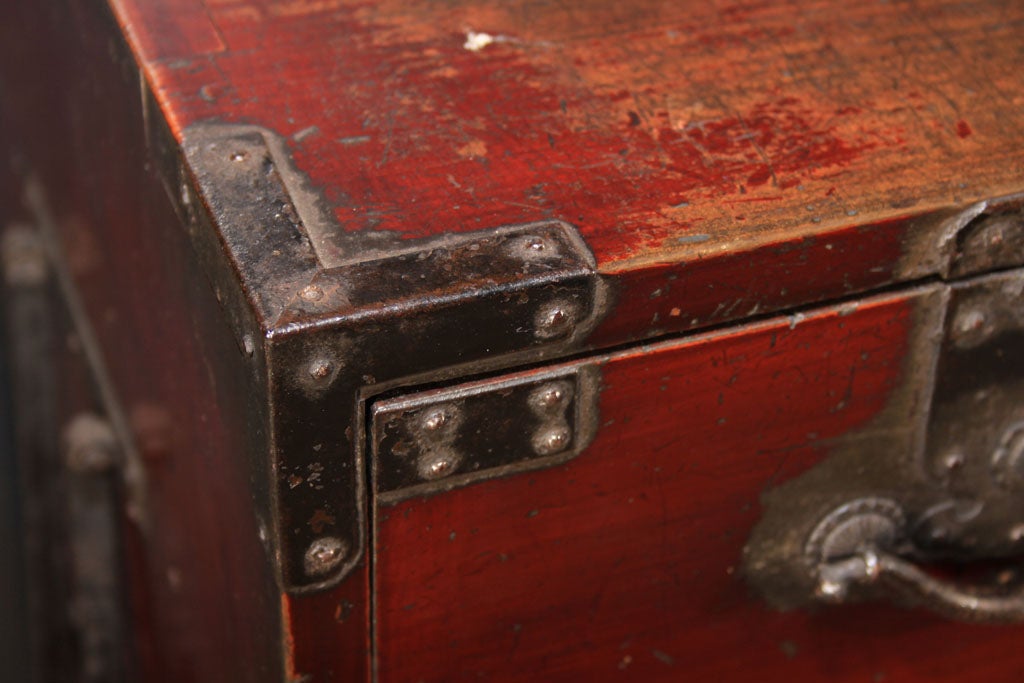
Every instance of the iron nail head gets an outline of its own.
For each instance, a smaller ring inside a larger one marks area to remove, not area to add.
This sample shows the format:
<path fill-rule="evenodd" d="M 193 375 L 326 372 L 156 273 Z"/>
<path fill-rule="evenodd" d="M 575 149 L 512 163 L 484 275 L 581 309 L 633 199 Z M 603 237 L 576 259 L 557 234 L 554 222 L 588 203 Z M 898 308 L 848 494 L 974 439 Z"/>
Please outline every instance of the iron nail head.
<path fill-rule="evenodd" d="M 461 459 L 454 452 L 446 451 L 429 452 L 422 457 L 418 464 L 418 468 L 421 478 L 430 481 L 444 478 L 454 473 L 458 468 Z"/>
<path fill-rule="evenodd" d="M 316 359 L 309 364 L 309 373 L 315 380 L 326 380 L 331 376 L 334 369 L 334 365 L 330 360 L 324 359 Z"/>
<path fill-rule="evenodd" d="M 324 295 L 323 289 L 316 285 L 308 285 L 301 290 L 300 295 L 305 301 L 318 301 L 322 299 Z"/>
<path fill-rule="evenodd" d="M 558 426 L 539 432 L 534 440 L 534 448 L 537 453 L 543 455 L 549 455 L 558 453 L 564 451 L 568 446 L 571 440 L 571 433 L 569 428 Z"/>
<path fill-rule="evenodd" d="M 576 322 L 577 315 L 575 307 L 571 304 L 563 301 L 554 301 L 541 308 L 536 317 L 536 336 L 542 339 L 549 339 L 567 336 L 572 330 Z"/>
<path fill-rule="evenodd" d="M 307 574 L 311 576 L 321 576 L 329 573 L 341 564 L 348 552 L 347 544 L 339 538 L 331 536 L 326 536 L 314 540 L 307 549 L 304 559 L 304 566 Z"/>
<path fill-rule="evenodd" d="M 531 395 L 530 402 L 536 411 L 543 414 L 549 414 L 554 413 L 565 407 L 566 403 L 572 393 L 571 387 L 566 382 L 551 382 L 538 387 Z"/>

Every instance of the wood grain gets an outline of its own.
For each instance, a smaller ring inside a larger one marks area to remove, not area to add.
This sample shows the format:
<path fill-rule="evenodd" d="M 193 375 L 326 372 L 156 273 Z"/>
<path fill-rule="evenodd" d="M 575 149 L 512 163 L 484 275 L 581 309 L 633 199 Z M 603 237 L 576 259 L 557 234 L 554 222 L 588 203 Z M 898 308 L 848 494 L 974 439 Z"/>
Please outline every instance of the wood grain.
<path fill-rule="evenodd" d="M 948 0 L 851 3 L 832 0 L 631 2 L 259 0 L 108 0 L 116 22 L 98 21 L 95 3 L 66 0 L 66 14 L 10 2 L 0 23 L 9 55 L 32 55 L 33 70 L 6 59 L 3 84 L 26 96 L 3 105 L 19 131 L 30 131 L 32 160 L 53 198 L 75 274 L 146 453 L 158 545 L 130 531 L 129 561 L 137 576 L 133 597 L 142 673 L 149 680 L 369 680 L 370 566 L 330 592 L 282 596 L 252 515 L 249 474 L 241 463 L 252 407 L 238 402 L 251 384 L 144 147 L 146 121 L 136 104 L 151 91 L 174 137 L 201 121 L 250 122 L 277 131 L 344 231 L 391 232 L 411 239 L 557 217 L 578 226 L 615 294 L 608 317 L 587 343 L 592 350 L 720 324 L 929 277 L 937 271 L 917 260 L 934 247 L 927 218 L 1024 189 L 1024 6 L 1016 0 Z M 801 471 L 827 454 L 830 440 L 872 419 L 896 379 L 914 302 L 896 297 L 847 317 L 834 312 L 791 330 L 788 322 L 653 351 L 639 350 L 605 358 L 605 425 L 591 453 L 564 468 L 383 509 L 377 533 L 377 656 L 381 681 L 511 679 L 525 669 L 550 672 L 549 680 L 737 678 L 764 671 L 763 680 L 952 680 L 967 662 L 986 681 L 1020 669 L 1013 629 L 967 631 L 907 613 L 855 612 L 838 619 L 765 613 L 729 571 L 756 516 L 761 488 Z M 935 643 L 962 643 L 965 660 Z M 844 410 L 830 410 L 843 390 L 851 394 Z"/>
<path fill-rule="evenodd" d="M 119 13 L 134 25 L 178 22 L 180 29 L 133 33 L 149 78 L 177 131 L 200 119 L 257 122 L 290 137 L 296 160 L 325 194 L 344 230 L 392 230 L 411 237 L 556 217 L 578 224 L 604 270 L 622 270 L 638 263 L 705 259 L 751 247 L 942 206 L 952 206 L 1021 189 L 1024 158 L 1020 140 L 1024 9 L 1014 0 L 848 3 L 825 0 L 773 2 L 591 2 L 581 5 L 547 2 L 332 2 L 205 1 L 206 15 L 191 11 L 199 0 L 167 0 L 158 11 L 141 0 L 118 0 Z M 213 25 L 223 44 L 189 50 L 185 42 Z M 492 41 L 473 51 L 469 36 L 485 33 Z"/>
<path fill-rule="evenodd" d="M 1017 645 L 1022 627 L 967 627 L 925 614 L 878 605 L 807 612 L 774 613 L 752 594 L 742 575 L 743 547 L 760 513 L 761 497 L 842 447 L 845 439 L 914 430 L 907 407 L 895 399 L 907 366 L 909 339 L 927 298 L 911 292 L 864 303 L 854 311 L 838 307 L 691 340 L 626 351 L 590 360 L 601 367 L 600 430 L 588 450 L 564 465 L 378 508 L 376 590 L 377 665 L 380 683 L 489 680 L 614 681 L 884 681 L 898 683 L 975 680 L 1018 681 L 1024 660 Z"/>

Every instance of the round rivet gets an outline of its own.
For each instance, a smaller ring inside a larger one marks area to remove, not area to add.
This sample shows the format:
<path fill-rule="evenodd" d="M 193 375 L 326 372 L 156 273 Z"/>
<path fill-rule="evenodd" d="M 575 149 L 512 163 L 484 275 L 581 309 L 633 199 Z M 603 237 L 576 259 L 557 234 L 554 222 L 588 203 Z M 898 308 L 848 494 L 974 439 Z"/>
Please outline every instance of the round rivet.
<path fill-rule="evenodd" d="M 301 291 L 300 296 L 307 301 L 318 301 L 323 298 L 324 292 L 319 286 L 313 285 L 308 285 Z"/>
<path fill-rule="evenodd" d="M 235 162 L 241 162 L 247 158 L 247 153 L 243 151 L 237 151 L 231 154 L 230 159 Z"/>
<path fill-rule="evenodd" d="M 448 423 L 450 418 L 444 409 L 436 409 L 427 413 L 422 420 L 422 425 L 424 429 L 430 432 L 436 432 L 442 429 Z"/>
<path fill-rule="evenodd" d="M 559 249 L 558 244 L 543 236 L 537 235 L 528 235 L 515 238 L 507 247 L 514 257 L 530 261 L 535 260 L 547 260 L 559 257 Z"/>
<path fill-rule="evenodd" d="M 980 328 L 985 322 L 985 317 L 983 313 L 977 310 L 968 310 L 957 317 L 956 325 L 958 330 L 963 333 L 973 331 Z"/>
<path fill-rule="evenodd" d="M 421 477 L 426 480 L 436 480 L 449 476 L 457 470 L 461 460 L 457 454 L 451 451 L 437 451 L 435 452 L 427 452 L 421 457 L 418 463 L 418 470 Z"/>
<path fill-rule="evenodd" d="M 959 452 L 951 452 L 942 459 L 943 466 L 949 471 L 954 471 L 959 469 L 965 464 L 965 458 L 963 454 Z"/>
<path fill-rule="evenodd" d="M 571 394 L 571 387 L 567 384 L 563 382 L 553 382 L 541 386 L 532 392 L 530 399 L 530 403 L 539 414 L 554 414 L 560 411 L 565 406 L 568 399 Z"/>
<path fill-rule="evenodd" d="M 541 406 L 549 408 L 561 404 L 564 397 L 564 391 L 559 387 L 552 387 L 544 390 L 538 397 L 538 401 Z"/>
<path fill-rule="evenodd" d="M 806 557 L 815 563 L 827 563 L 847 558 L 870 547 L 887 548 L 894 546 L 903 536 L 906 523 L 902 508 L 897 502 L 882 498 L 863 498 L 846 502 L 830 512 L 816 525 L 807 541 L 805 548 Z"/>
<path fill-rule="evenodd" d="M 339 538 L 327 536 L 316 539 L 311 543 L 304 556 L 304 567 L 307 574 L 311 576 L 321 576 L 334 570 L 344 559 L 348 551 L 347 544 Z"/>
<path fill-rule="evenodd" d="M 841 601 L 846 593 L 846 586 L 838 582 L 829 580 L 821 580 L 816 588 L 816 594 L 821 598 L 832 601 Z"/>
<path fill-rule="evenodd" d="M 572 330 L 576 322 L 576 308 L 567 302 L 557 301 L 549 304 L 542 308 L 538 313 L 535 320 L 535 333 L 538 338 L 549 339 L 567 336 Z"/>
<path fill-rule="evenodd" d="M 533 443 L 535 451 L 541 455 L 549 455 L 561 452 L 565 450 L 571 441 L 571 431 L 566 427 L 555 427 L 543 431 L 537 434 Z"/>
<path fill-rule="evenodd" d="M 334 369 L 334 365 L 331 361 L 324 359 L 317 359 L 310 363 L 308 370 L 311 377 L 317 380 L 324 380 L 329 378 L 332 374 Z"/>
<path fill-rule="evenodd" d="M 967 309 L 959 312 L 956 316 L 953 323 L 952 336 L 959 346 L 973 346 L 982 341 L 988 334 L 986 327 L 988 323 L 985 313 L 976 309 Z"/>

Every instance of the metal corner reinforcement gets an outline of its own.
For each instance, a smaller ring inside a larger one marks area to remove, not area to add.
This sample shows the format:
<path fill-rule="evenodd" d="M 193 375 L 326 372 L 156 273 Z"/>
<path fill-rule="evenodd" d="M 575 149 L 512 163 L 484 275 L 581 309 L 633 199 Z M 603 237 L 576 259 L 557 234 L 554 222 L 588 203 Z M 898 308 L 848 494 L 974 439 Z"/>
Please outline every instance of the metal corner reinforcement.
<path fill-rule="evenodd" d="M 396 388 L 507 369 L 518 364 L 560 357 L 579 349 L 606 310 L 606 293 L 593 256 L 573 225 L 553 220 L 412 240 L 388 232 L 344 232 L 303 174 L 294 167 L 282 137 L 260 127 L 204 123 L 185 129 L 182 166 L 176 171 L 177 204 L 240 344 L 267 388 L 265 452 L 252 455 L 254 477 L 269 477 L 264 503 L 257 497 L 257 514 L 268 528 L 285 589 L 294 593 L 331 587 L 363 561 L 367 532 L 364 416 L 367 397 Z M 552 432 L 547 443 L 523 443 L 529 461 L 558 459 L 582 442 L 579 435 L 570 447 Z M 549 427 L 576 426 L 567 412 Z M 439 473 L 452 464 L 438 461 L 432 464 Z M 490 472 L 507 465 L 479 467 Z"/>

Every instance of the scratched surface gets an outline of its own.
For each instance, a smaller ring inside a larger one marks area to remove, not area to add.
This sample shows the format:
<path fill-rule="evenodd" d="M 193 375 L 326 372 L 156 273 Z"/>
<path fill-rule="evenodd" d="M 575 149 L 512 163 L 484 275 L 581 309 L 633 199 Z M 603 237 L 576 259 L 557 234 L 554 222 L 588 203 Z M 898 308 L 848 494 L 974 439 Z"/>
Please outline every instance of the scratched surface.
<path fill-rule="evenodd" d="M 883 451 L 904 446 L 915 431 L 913 389 L 904 384 L 909 349 L 930 302 L 920 291 L 865 302 L 855 310 L 838 307 L 693 340 L 640 348 L 594 359 L 601 369 L 600 428 L 591 446 L 565 465 L 381 507 L 377 515 L 376 609 L 377 667 L 380 683 L 484 681 L 694 681 L 951 683 L 964 680 L 1009 683 L 1022 679 L 1021 625 L 1001 627 L 967 626 L 929 615 L 878 604 L 780 613 L 765 606 L 744 580 L 743 547 L 761 514 L 761 496 L 847 446 L 871 439 Z"/>
<path fill-rule="evenodd" d="M 920 214 L 1024 189 L 1024 31 L 1024 6 L 1017 0 L 698 2 L 471 2 L 294 0 L 110 0 L 174 133 L 208 120 L 262 125 L 283 136 L 298 168 L 324 198 L 342 231 L 386 231 L 408 239 L 557 217 L 579 226 L 601 269 L 618 286 L 613 310 L 587 343 L 600 348 L 862 292 L 926 274 L 912 265 Z M 734 566 L 764 482 L 811 465 L 828 450 L 824 440 L 871 419 L 896 372 L 906 311 L 891 305 L 870 310 L 852 341 L 835 319 L 797 330 L 788 339 L 804 368 L 766 348 L 767 336 L 749 339 L 750 368 L 724 408 L 710 390 L 735 376 L 696 348 L 656 358 L 621 356 L 607 368 L 606 413 L 621 415 L 567 480 L 562 469 L 394 507 L 380 531 L 378 640 L 382 680 L 417 680 L 430 670 L 446 681 L 483 670 L 495 681 L 518 672 L 504 665 L 509 652 L 536 669 L 561 665 L 588 674 L 674 681 L 684 666 L 711 680 L 714 666 L 735 666 L 737 676 L 767 662 L 778 680 L 846 671 L 852 680 L 938 680 L 930 647 L 938 640 L 965 639 L 975 664 L 994 666 L 1008 639 L 899 616 L 891 627 L 872 633 L 870 617 L 832 625 L 805 615 L 765 615 L 725 567 Z M 363 627 L 365 574 L 330 593 L 285 599 L 281 607 L 287 675 L 337 679 L 364 655 L 363 636 L 337 636 Z M 658 489 L 651 467 L 673 468 L 673 515 L 658 533 L 673 532 L 674 545 L 635 529 L 665 519 L 660 500 L 638 498 Z M 690 426 L 713 446 L 680 461 L 674 420 L 692 407 Z M 860 366 L 851 409 L 831 412 L 852 366 Z M 634 437 L 654 449 L 646 460 L 621 456 Z M 613 504 L 622 515 L 607 529 L 589 515 Z M 767 439 L 777 449 L 748 460 L 750 444 Z M 653 402 L 654 377 L 677 377 Z M 565 631 L 581 632 L 576 649 L 564 656 Z M 858 360 L 865 344 L 882 344 L 869 363 Z M 791 392 L 774 403 L 763 399 L 772 387 Z M 515 562 L 500 563 L 508 547 L 516 550 Z M 448 656 L 453 639 L 463 658 Z M 540 576 L 544 598 L 532 592 Z"/>
<path fill-rule="evenodd" d="M 583 3 L 532 1 L 482 3 L 383 0 L 375 3 L 337 0 L 111 0 L 142 58 L 150 81 L 176 131 L 207 118 L 261 124 L 287 136 L 297 163 L 326 197 L 342 230 L 385 230 L 412 237 L 556 217 L 578 224 L 605 272 L 652 262 L 675 262 L 716 255 L 1020 190 L 1024 168 L 1024 5 L 1016 0 L 849 2 L 830 0 L 675 2 L 600 0 Z"/>
<path fill-rule="evenodd" d="M 696 341 L 635 350 L 595 360 L 601 372 L 600 429 L 590 447 L 566 465 L 379 508 L 375 583 L 379 596 L 376 619 L 380 681 L 515 681 L 527 670 L 543 680 L 582 681 L 752 680 L 821 680 L 809 674 L 838 648 L 811 642 L 807 614 L 772 615 L 751 597 L 739 574 L 744 543 L 759 514 L 759 493 L 802 471 L 825 454 L 834 438 L 874 417 L 893 388 L 915 302 L 902 298 L 861 308 L 845 319 L 831 310 L 798 324 L 782 319 L 763 326 Z M 789 639 L 805 651 L 790 664 L 778 646 Z M 834 681 L 871 680 L 860 666 Z"/>

